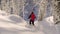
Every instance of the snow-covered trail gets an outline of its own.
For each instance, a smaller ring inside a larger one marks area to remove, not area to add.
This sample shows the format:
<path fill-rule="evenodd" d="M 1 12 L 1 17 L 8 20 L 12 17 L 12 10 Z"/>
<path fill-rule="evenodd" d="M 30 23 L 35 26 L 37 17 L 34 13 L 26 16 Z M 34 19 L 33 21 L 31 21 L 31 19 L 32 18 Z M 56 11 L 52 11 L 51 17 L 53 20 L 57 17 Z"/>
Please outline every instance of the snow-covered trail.
<path fill-rule="evenodd" d="M 54 25 L 53 21 L 53 17 L 51 16 L 44 19 L 42 20 L 44 21 L 37 22 L 39 21 L 35 21 L 35 25 L 37 26 L 36 30 L 35 28 L 30 28 L 26 27 L 27 24 L 25 20 L 22 18 L 16 15 L 8 15 L 10 16 L 4 15 L 4 13 L 2 11 L 3 15 L 0 15 L 0 34 L 60 34 L 60 26 L 56 25 Z M 0 12 L 0 14 L 1 14 L 1 13 Z"/>
<path fill-rule="evenodd" d="M 15 20 L 13 21 L 9 19 L 10 15 L 9 17 L 5 16 L 0 16 L 1 17 L 0 20 L 0 34 L 27 34 L 28 33 L 33 34 L 34 33 L 35 34 L 39 33 L 34 30 L 30 30 L 32 29 L 30 28 L 25 27 L 26 23 L 23 19 L 20 19 L 24 22 L 18 22 L 18 19 L 17 22 Z M 14 16 L 13 18 L 18 16 L 11 15 Z M 36 32 L 37 33 L 35 33 L 35 32 Z"/>
<path fill-rule="evenodd" d="M 31 28 L 29 28 L 25 27 L 26 23 L 21 23 L 15 24 L 17 23 L 7 21 L 1 20 L 0 21 L 0 34 L 57 34 L 57 30 L 56 30 L 55 26 L 50 26 L 50 24 L 45 20 L 44 20 L 40 22 L 38 27 L 36 28 L 39 29 L 38 31 Z M 39 23 L 34 23 L 37 25 Z"/>

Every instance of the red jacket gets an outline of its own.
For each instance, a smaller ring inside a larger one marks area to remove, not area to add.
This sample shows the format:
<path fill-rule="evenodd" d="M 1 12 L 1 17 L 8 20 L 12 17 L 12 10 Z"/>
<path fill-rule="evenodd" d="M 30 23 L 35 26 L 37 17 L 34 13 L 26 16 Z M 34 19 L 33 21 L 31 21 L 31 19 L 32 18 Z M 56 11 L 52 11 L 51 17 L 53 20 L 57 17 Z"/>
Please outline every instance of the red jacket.
<path fill-rule="evenodd" d="M 30 20 L 34 21 L 36 17 L 34 13 L 33 13 L 29 16 Z"/>

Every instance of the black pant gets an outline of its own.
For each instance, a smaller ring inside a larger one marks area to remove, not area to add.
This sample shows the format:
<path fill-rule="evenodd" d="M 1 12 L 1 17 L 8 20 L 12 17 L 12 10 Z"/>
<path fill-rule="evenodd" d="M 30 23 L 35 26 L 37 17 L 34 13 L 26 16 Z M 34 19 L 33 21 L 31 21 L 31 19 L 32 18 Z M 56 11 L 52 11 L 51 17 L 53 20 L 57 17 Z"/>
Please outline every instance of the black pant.
<path fill-rule="evenodd" d="M 29 24 L 32 25 L 30 24 L 34 25 L 34 20 L 30 20 Z"/>

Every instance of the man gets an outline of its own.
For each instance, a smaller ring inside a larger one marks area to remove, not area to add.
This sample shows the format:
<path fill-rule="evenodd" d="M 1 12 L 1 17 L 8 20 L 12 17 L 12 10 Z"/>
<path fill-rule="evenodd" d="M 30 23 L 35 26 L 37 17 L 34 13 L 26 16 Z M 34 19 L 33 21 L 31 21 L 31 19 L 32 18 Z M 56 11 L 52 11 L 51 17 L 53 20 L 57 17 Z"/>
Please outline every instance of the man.
<path fill-rule="evenodd" d="M 28 18 L 30 19 L 29 24 L 32 25 L 30 24 L 34 25 L 34 21 L 36 17 L 34 13 L 32 12 Z"/>

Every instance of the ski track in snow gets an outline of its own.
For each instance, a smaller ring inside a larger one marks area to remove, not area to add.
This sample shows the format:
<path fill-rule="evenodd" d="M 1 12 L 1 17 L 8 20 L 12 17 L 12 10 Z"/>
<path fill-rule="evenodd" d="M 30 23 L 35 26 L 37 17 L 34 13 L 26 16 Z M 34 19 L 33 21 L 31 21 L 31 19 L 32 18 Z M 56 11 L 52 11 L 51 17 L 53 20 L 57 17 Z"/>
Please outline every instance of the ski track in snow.
<path fill-rule="evenodd" d="M 53 16 L 48 17 L 44 19 L 42 20 L 44 21 L 38 21 L 40 22 L 36 21 L 35 22 L 36 27 L 32 26 L 28 26 L 28 25 L 24 19 L 16 15 L 8 15 L 10 16 L 5 15 L 6 13 L 4 11 L 4 13 L 0 11 L 0 34 L 60 34 L 60 25 L 54 25 L 53 20 Z M 2 15 L 2 13 L 3 13 L 3 14 Z M 11 20 L 11 18 L 12 18 L 12 19 Z M 19 22 L 19 20 L 20 20 L 20 21 Z"/>

